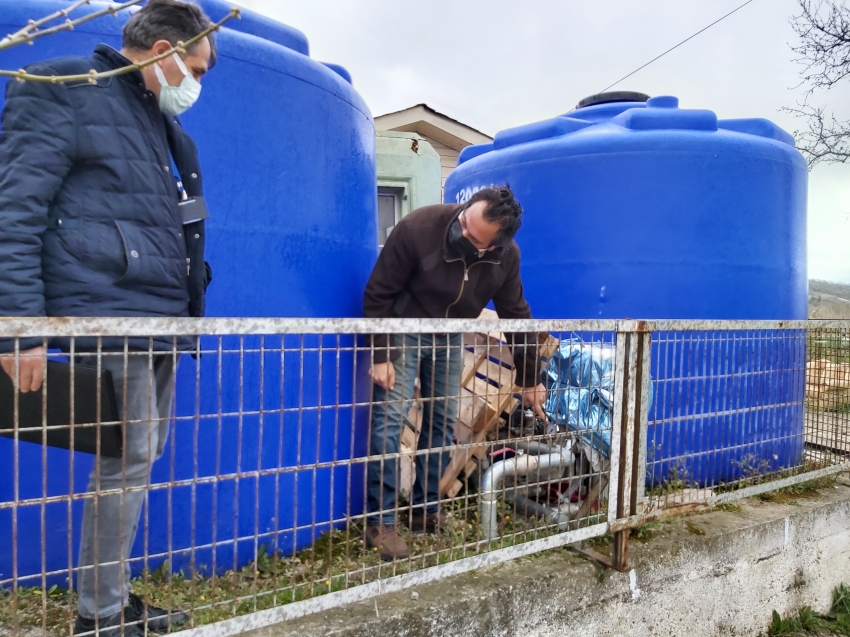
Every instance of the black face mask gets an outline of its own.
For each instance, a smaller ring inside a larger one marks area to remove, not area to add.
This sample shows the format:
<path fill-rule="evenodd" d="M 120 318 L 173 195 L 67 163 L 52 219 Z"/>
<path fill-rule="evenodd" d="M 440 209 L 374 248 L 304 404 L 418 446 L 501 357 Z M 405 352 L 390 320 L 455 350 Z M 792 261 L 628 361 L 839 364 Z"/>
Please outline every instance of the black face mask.
<path fill-rule="evenodd" d="M 463 231 L 459 219 L 455 219 L 449 228 L 447 240 L 448 246 L 451 251 L 461 256 L 477 256 L 479 251 L 467 238 L 463 236 Z"/>

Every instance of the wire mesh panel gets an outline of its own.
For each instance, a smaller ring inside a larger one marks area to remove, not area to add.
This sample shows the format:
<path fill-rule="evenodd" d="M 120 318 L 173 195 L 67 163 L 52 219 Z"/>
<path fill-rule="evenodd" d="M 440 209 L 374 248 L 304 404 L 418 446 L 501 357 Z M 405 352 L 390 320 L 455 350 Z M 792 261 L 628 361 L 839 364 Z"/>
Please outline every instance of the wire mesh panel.
<path fill-rule="evenodd" d="M 648 416 L 646 461 L 647 499 L 644 512 L 683 506 L 707 505 L 801 482 L 820 472 L 841 469 L 847 457 L 835 443 L 837 433 L 847 429 L 833 409 L 824 411 L 828 380 L 836 354 L 819 353 L 814 342 L 827 343 L 817 327 L 804 325 L 770 329 L 756 324 L 737 329 L 690 329 L 685 321 L 680 328 L 656 331 L 652 338 L 651 370 L 653 397 Z M 822 379 L 815 381 L 816 375 L 825 373 Z M 829 437 L 831 444 L 822 443 Z"/>
<path fill-rule="evenodd" d="M 44 320 L 3 324 L 3 337 L 14 343 L 0 379 L 0 629 L 11 634 L 87 632 L 143 621 L 144 604 L 174 611 L 148 623 L 149 630 L 190 627 L 253 613 L 483 555 L 520 555 L 507 551 L 551 537 L 557 546 L 607 532 L 613 404 L 614 332 L 582 329 L 583 324 L 524 322 L 515 329 L 494 318 L 480 322 L 438 322 L 438 331 L 413 321 L 280 321 Z M 369 333 L 388 332 L 383 358 Z M 35 357 L 47 366 L 32 373 L 44 387 L 28 387 Z M 535 412 L 522 404 L 541 383 Z"/>
<path fill-rule="evenodd" d="M 812 462 L 827 466 L 838 463 L 850 463 L 850 327 L 819 327 L 808 331 L 805 386 L 806 402 L 806 448 Z"/>

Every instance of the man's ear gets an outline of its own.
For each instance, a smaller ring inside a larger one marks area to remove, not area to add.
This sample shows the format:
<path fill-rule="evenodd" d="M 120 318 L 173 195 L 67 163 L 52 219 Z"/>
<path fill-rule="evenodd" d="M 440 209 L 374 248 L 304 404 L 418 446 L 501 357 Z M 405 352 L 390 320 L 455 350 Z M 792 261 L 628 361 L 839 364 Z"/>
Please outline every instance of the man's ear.
<path fill-rule="evenodd" d="M 155 42 L 151 48 L 151 50 L 155 56 L 161 55 L 173 47 L 169 41 L 163 39 Z"/>

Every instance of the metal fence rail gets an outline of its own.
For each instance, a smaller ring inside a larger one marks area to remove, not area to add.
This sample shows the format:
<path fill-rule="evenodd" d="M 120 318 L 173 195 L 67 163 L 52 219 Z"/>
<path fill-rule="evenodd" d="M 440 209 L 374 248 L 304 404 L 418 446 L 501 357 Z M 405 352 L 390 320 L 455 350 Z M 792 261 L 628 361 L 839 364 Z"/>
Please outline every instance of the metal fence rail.
<path fill-rule="evenodd" d="M 850 469 L 850 322 L 506 320 L 296 319 L 0 318 L 0 342 L 17 369 L 24 369 L 29 347 L 50 347 L 44 391 L 20 393 L 0 370 L 0 634 L 70 633 L 80 605 L 90 617 L 104 612 L 129 571 L 134 592 L 156 606 L 185 610 L 188 631 L 223 635 L 612 532 L 616 534 L 611 556 L 592 555 L 620 569 L 628 563 L 628 529 L 652 519 L 782 488 Z M 547 387 L 547 422 L 522 409 L 509 342 L 513 333 L 515 351 L 533 342 L 545 356 L 539 368 Z M 374 526 L 394 527 L 408 548 L 389 560 L 369 531 Z M 375 389 L 369 369 L 384 354 L 395 358 L 396 387 Z M 445 515 L 432 530 L 421 517 L 439 506 Z M 387 347 L 368 335 L 389 335 Z"/>

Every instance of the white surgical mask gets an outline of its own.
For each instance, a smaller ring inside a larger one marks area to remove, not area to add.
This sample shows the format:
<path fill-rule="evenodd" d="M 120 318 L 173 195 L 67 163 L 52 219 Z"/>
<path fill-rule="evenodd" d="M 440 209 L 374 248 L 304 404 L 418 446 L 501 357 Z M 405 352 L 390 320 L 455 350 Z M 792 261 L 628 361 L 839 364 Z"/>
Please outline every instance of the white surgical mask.
<path fill-rule="evenodd" d="M 172 116 L 180 115 L 190 108 L 199 98 L 201 91 L 201 84 L 190 74 L 183 61 L 175 52 L 173 56 L 184 77 L 179 86 L 170 86 L 167 81 L 163 72 L 158 64 L 153 64 L 155 73 L 160 84 L 159 105 L 163 113 Z"/>

